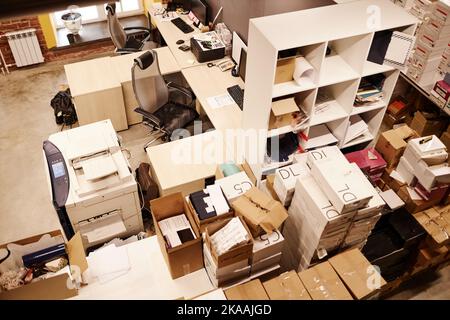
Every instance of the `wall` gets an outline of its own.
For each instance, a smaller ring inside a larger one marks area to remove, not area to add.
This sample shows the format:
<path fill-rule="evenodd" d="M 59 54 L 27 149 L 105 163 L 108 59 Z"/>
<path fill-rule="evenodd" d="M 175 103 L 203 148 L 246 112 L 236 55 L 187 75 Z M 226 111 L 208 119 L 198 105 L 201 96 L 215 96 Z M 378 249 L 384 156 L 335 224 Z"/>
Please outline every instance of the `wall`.
<path fill-rule="evenodd" d="M 93 54 L 113 51 L 114 47 L 111 41 L 104 41 L 93 43 L 88 45 L 65 48 L 64 49 L 50 50 L 50 48 L 56 47 L 56 41 L 51 20 L 49 15 L 42 15 L 40 16 L 34 16 L 0 20 L 0 34 L 11 31 L 15 31 L 28 28 L 35 28 L 37 37 L 44 57 L 46 62 L 65 59 L 72 59 L 79 58 Z M 15 62 L 7 40 L 6 38 L 0 38 L 0 48 L 5 58 L 6 63 L 11 64 Z"/>
<path fill-rule="evenodd" d="M 247 41 L 249 23 L 249 19 L 264 16 L 288 12 L 335 4 L 335 2 L 331 0 L 206 0 L 211 9 L 211 16 L 214 17 L 222 5 L 223 9 L 223 21 L 232 31 L 236 31 L 244 41 Z"/>

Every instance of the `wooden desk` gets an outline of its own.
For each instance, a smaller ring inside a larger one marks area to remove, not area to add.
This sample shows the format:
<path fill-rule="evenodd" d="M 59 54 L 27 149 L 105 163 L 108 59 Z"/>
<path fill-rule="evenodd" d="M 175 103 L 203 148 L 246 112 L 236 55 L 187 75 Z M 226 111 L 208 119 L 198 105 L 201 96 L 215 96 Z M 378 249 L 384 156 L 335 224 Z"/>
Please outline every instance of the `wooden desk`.
<path fill-rule="evenodd" d="M 95 299 L 130 299 L 165 300 L 182 298 L 183 297 L 187 299 L 200 295 L 214 289 L 204 268 L 177 279 L 173 280 L 170 274 L 161 252 L 156 236 L 151 237 L 126 245 L 131 269 L 125 274 L 106 283 L 102 284 L 98 282 L 90 283 L 86 286 L 81 287 L 78 292 L 78 296 L 71 298 L 72 300 Z"/>
<path fill-rule="evenodd" d="M 190 38 L 197 34 L 202 32 L 198 28 L 192 25 L 192 21 L 185 15 L 179 15 L 187 24 L 191 25 L 194 30 L 193 32 L 186 34 L 180 30 L 170 21 L 161 21 L 161 15 L 154 15 L 153 9 L 148 11 L 151 17 L 168 46 L 176 60 L 180 68 L 183 69 L 204 64 L 205 63 L 199 63 L 196 58 L 191 51 L 183 51 L 177 48 L 181 45 L 175 43 L 179 40 L 184 40 L 184 45 L 190 45 Z"/>
<path fill-rule="evenodd" d="M 66 75 L 77 113 L 79 125 L 83 125 L 107 119 L 111 119 L 113 125 L 116 131 L 124 130 L 128 128 L 121 85 L 114 72 L 110 67 L 110 57 L 95 59 L 69 64 L 64 66 Z"/>
<path fill-rule="evenodd" d="M 231 105 L 215 109 L 210 106 L 207 100 L 210 97 L 226 94 L 227 92 L 227 88 L 236 85 L 244 86 L 243 80 L 239 77 L 233 77 L 230 70 L 223 72 L 217 67 L 208 67 L 207 64 L 190 68 L 184 69 L 183 68 L 182 73 L 189 84 L 202 108 L 209 118 L 216 129 L 233 129 L 242 128 L 242 110 L 235 103 Z"/>
<path fill-rule="evenodd" d="M 220 130 L 213 131 L 147 148 L 147 155 L 151 164 L 152 176 L 158 185 L 161 196 L 179 192 L 187 194 L 204 189 L 206 179 L 214 176 L 217 165 L 229 160 L 233 160 L 227 149 L 227 144 L 224 140 Z M 208 154 L 209 157 L 203 156 Z"/>
<path fill-rule="evenodd" d="M 134 63 L 134 59 L 142 55 L 146 51 L 111 57 L 110 62 L 111 69 L 115 72 L 120 83 L 121 83 L 128 126 L 131 125 L 142 122 L 142 116 L 135 112 L 134 109 L 138 106 L 132 85 L 132 77 L 131 70 Z M 181 71 L 176 61 L 168 47 L 162 47 L 160 48 L 154 49 L 158 56 L 159 67 L 162 75 L 176 73 Z"/>

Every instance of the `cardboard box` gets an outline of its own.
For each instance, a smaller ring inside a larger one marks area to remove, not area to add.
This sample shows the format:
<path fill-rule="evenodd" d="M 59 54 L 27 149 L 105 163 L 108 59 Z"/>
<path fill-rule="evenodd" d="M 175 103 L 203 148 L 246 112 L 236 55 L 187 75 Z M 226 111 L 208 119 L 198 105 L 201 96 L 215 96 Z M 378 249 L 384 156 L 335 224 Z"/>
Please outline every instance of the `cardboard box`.
<path fill-rule="evenodd" d="M 323 262 L 311 268 L 301 272 L 298 275 L 313 300 L 354 300 L 329 262 Z"/>
<path fill-rule="evenodd" d="M 319 185 L 322 190 L 338 212 L 343 213 L 353 211 L 365 207 L 373 196 L 370 189 L 368 189 L 358 174 L 359 168 L 352 166 L 348 163 L 341 162 L 337 163 L 329 159 L 327 160 L 319 161 L 315 161 L 311 168 L 311 173 Z"/>
<path fill-rule="evenodd" d="M 215 185 L 216 184 L 220 185 L 228 201 L 231 203 L 246 192 L 251 189 L 254 185 L 244 170 L 239 173 L 222 178 L 215 181 Z"/>
<path fill-rule="evenodd" d="M 279 253 L 282 252 L 283 247 L 285 240 L 283 236 L 279 230 L 276 230 L 270 234 L 264 234 L 260 236 L 253 239 L 253 246 L 252 263 L 255 263 L 261 260 Z"/>
<path fill-rule="evenodd" d="M 266 176 L 266 187 L 270 194 L 274 200 L 279 201 L 281 202 L 277 194 L 274 189 L 274 185 L 275 175 L 273 174 Z"/>
<path fill-rule="evenodd" d="M 253 245 L 253 240 L 249 229 L 242 217 L 238 217 L 248 233 L 249 241 L 245 244 L 243 244 L 234 248 L 223 254 L 218 256 L 214 248 L 211 243 L 210 237 L 216 232 L 223 228 L 231 219 L 228 219 L 211 224 L 206 228 L 205 233 L 205 243 L 212 255 L 214 262 L 218 268 L 221 268 L 243 260 L 249 261 L 252 255 Z"/>
<path fill-rule="evenodd" d="M 417 137 L 417 133 L 409 127 L 405 125 L 396 129 L 389 130 L 385 132 L 381 133 L 375 147 L 376 150 L 380 153 L 387 163 L 388 168 L 394 168 L 398 164 L 399 160 L 403 153 L 407 145 L 407 142 L 409 139 Z"/>
<path fill-rule="evenodd" d="M 401 188 L 406 185 L 405 183 L 391 177 L 390 174 L 391 173 L 389 170 L 385 170 L 381 178 L 386 185 L 391 189 L 396 192 L 398 192 L 400 189 Z"/>
<path fill-rule="evenodd" d="M 173 279 L 179 278 L 185 275 L 203 268 L 202 238 L 200 232 L 183 195 L 181 192 L 159 198 L 151 201 L 150 203 L 153 220 L 156 233 L 161 250 L 170 272 Z M 173 248 L 168 248 L 159 226 L 158 221 L 178 215 L 185 214 L 196 237 L 196 238 Z"/>
<path fill-rule="evenodd" d="M 231 204 L 237 215 L 239 215 L 243 217 L 253 236 L 256 237 L 264 233 L 270 233 L 278 229 L 286 219 L 288 215 L 286 210 L 280 202 L 276 201 L 254 186 L 244 194 L 238 198 Z"/>
<path fill-rule="evenodd" d="M 405 203 L 405 209 L 411 214 L 426 210 L 438 204 L 440 202 L 438 201 L 434 201 L 436 202 L 431 201 L 417 200 L 412 200 L 407 190 L 407 186 L 402 186 L 399 190 L 397 194 Z"/>
<path fill-rule="evenodd" d="M 225 214 L 215 216 L 207 219 L 201 220 L 200 219 L 198 215 L 197 215 L 193 206 L 189 199 L 189 196 L 186 196 L 186 201 L 187 207 L 190 212 L 190 213 L 194 218 L 196 224 L 200 232 L 200 233 L 204 233 L 206 228 L 209 224 L 214 223 L 214 222 L 226 219 L 231 218 L 234 216 L 234 211 L 233 211 L 230 206 L 230 212 L 229 212 Z"/>
<path fill-rule="evenodd" d="M 295 98 L 290 98 L 278 100 L 273 102 L 272 105 L 269 122 L 269 130 L 283 127 L 287 126 L 292 125 L 294 120 L 293 113 L 298 112 L 300 110 L 295 101 Z"/>
<path fill-rule="evenodd" d="M 440 140 L 437 136 L 433 135 L 416 139 L 412 139 L 408 142 L 408 146 L 406 147 L 404 155 L 408 160 L 410 164 L 414 164 L 421 160 L 425 161 L 428 166 L 437 165 L 443 163 L 447 160 L 448 156 L 447 152 L 446 147 Z"/>
<path fill-rule="evenodd" d="M 290 271 L 282 274 L 275 278 L 270 280 L 263 283 L 263 285 L 271 301 L 272 300 L 311 300 L 310 296 L 300 279 L 295 271 Z"/>
<path fill-rule="evenodd" d="M 440 138 L 441 142 L 446 146 L 447 150 L 450 150 L 450 133 L 446 131 L 446 132 L 443 133 Z"/>
<path fill-rule="evenodd" d="M 66 285 L 72 282 L 68 274 L 62 274 L 49 278 L 33 282 L 12 290 L 0 292 L 0 300 L 57 300 L 70 298 L 79 294 L 76 288 L 70 288 Z M 69 258 L 69 262 L 71 266 L 79 266 L 82 274 L 87 268 L 87 262 L 83 246 L 81 241 L 81 237 L 78 232 L 66 245 L 66 251 Z M 61 237 L 61 242 L 65 242 L 60 230 L 56 230 L 48 233 L 42 234 L 16 241 L 11 242 L 18 245 L 26 245 L 38 242 L 42 237 L 47 234 L 53 237 Z M 2 244 L 0 248 L 6 248 L 9 244 Z"/>
<path fill-rule="evenodd" d="M 340 149 L 336 146 L 329 146 L 327 147 L 319 148 L 308 152 L 306 155 L 306 163 L 310 169 L 312 167 L 313 163 L 322 161 L 329 160 L 342 163 L 349 163 L 349 162 Z"/>
<path fill-rule="evenodd" d="M 418 213 L 414 214 L 414 217 L 419 223 L 427 232 L 438 245 L 445 245 L 450 243 L 450 214 L 449 207 L 447 206 L 442 208 L 438 207 L 428 209 Z"/>
<path fill-rule="evenodd" d="M 354 298 L 359 300 L 363 299 L 367 299 L 375 295 L 386 282 L 378 272 L 373 267 L 360 251 L 356 249 L 352 249 L 330 258 L 328 261 L 342 280 Z M 374 281 L 378 276 L 379 282 L 377 283 Z"/>
<path fill-rule="evenodd" d="M 251 169 L 249 165 L 245 160 L 242 164 L 235 164 L 239 169 L 241 172 L 245 172 L 248 177 L 253 184 L 254 185 L 256 185 L 257 181 L 257 180 Z M 215 179 L 218 180 L 224 178 L 226 178 L 225 177 L 222 170 L 221 169 L 220 165 L 216 167 Z"/>
<path fill-rule="evenodd" d="M 254 276 L 263 271 L 266 270 L 270 269 L 280 264 L 282 253 L 280 252 L 274 255 L 263 259 L 251 265 L 251 275 Z"/>
<path fill-rule="evenodd" d="M 285 82 L 289 82 L 293 80 L 293 76 L 295 68 L 295 58 L 285 58 L 287 59 L 282 59 L 278 60 L 277 65 L 274 84 L 284 83 Z"/>
<path fill-rule="evenodd" d="M 257 279 L 225 290 L 225 294 L 228 300 L 269 300 L 269 299 L 260 280 Z"/>
<path fill-rule="evenodd" d="M 414 115 L 413 120 L 410 125 L 411 129 L 415 130 L 419 136 L 424 136 L 435 135 L 440 136 L 442 132 L 447 128 L 448 122 L 446 118 L 440 117 L 435 114 L 425 113 L 418 110 Z"/>
<path fill-rule="evenodd" d="M 395 169 L 398 173 L 403 178 L 406 183 L 406 184 L 411 186 L 415 180 L 415 176 L 413 167 L 407 159 L 406 157 L 402 156 L 396 169 Z"/>

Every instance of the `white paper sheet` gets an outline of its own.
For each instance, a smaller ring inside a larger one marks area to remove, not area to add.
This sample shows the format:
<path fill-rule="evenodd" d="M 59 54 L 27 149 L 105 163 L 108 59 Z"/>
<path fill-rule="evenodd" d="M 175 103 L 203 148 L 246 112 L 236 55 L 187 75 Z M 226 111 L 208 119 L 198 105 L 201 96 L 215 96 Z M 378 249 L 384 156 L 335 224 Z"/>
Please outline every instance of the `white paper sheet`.
<path fill-rule="evenodd" d="M 412 200 L 416 201 L 423 200 L 421 196 L 413 189 L 409 187 L 407 187 L 407 190 L 409 195 Z"/>
<path fill-rule="evenodd" d="M 105 283 L 122 275 L 127 273 L 130 269 L 130 265 L 129 261 L 128 252 L 126 246 L 121 247 L 117 248 L 114 244 L 109 246 L 103 247 L 91 253 L 87 258 L 90 272 L 92 276 L 99 279 L 100 283 Z"/>
<path fill-rule="evenodd" d="M 234 104 L 235 103 L 232 97 L 228 94 L 222 94 L 224 95 L 220 95 L 207 98 L 207 102 L 211 108 L 215 109 Z"/>

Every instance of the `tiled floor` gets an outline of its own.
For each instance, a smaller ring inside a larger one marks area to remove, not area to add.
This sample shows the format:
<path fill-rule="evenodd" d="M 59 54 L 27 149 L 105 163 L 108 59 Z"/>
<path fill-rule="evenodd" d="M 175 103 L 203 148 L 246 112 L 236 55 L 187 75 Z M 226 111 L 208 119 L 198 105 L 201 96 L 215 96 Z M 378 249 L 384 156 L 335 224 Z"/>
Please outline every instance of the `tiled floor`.
<path fill-rule="evenodd" d="M 54 64 L 14 72 L 7 76 L 0 76 L 0 214 L 0 244 L 53 230 L 59 228 L 59 223 L 54 212 L 50 199 L 44 167 L 44 161 L 42 153 L 42 142 L 51 134 L 58 131 L 60 127 L 55 124 L 50 102 L 51 98 L 57 93 L 59 85 L 66 83 L 62 64 Z M 392 297 L 392 299 L 450 299 L 450 267 L 447 267 L 434 276 L 417 281 Z M 125 147 L 130 151 L 132 156 L 130 161 L 133 168 L 147 159 L 142 147 L 149 138 L 147 129 L 142 125 L 135 125 L 128 130 L 119 133 Z"/>

